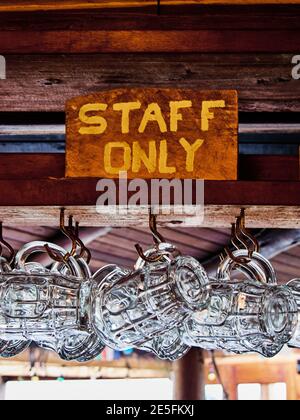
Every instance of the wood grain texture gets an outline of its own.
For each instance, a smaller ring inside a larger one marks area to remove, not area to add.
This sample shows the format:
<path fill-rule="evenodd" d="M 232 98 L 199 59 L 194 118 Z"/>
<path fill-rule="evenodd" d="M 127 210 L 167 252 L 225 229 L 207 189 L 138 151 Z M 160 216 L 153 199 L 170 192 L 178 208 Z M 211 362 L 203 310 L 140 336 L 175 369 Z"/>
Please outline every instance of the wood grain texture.
<path fill-rule="evenodd" d="M 210 91 L 167 89 L 122 89 L 93 94 L 86 97 L 78 97 L 68 101 L 66 108 L 67 120 L 66 177 L 83 177 L 116 178 L 120 172 L 127 172 L 129 179 L 175 179 L 237 180 L 238 144 L 238 100 L 236 91 Z M 115 104 L 123 104 L 135 104 L 135 110 L 123 112 L 114 110 Z M 92 111 L 94 104 L 105 104 L 106 111 Z M 88 121 L 96 116 L 106 120 L 96 124 Z M 87 107 L 90 111 L 84 111 L 84 116 L 80 117 L 81 111 Z M 176 103 L 176 110 L 172 110 L 172 103 Z M 83 117 L 88 120 L 83 123 Z"/>
<path fill-rule="evenodd" d="M 252 30 L 256 31 L 281 30 L 296 31 L 300 29 L 300 4 L 284 6 L 260 5 L 224 6 L 220 5 L 214 6 L 201 5 L 197 6 L 163 6 L 159 16 L 156 8 L 136 8 L 112 10 L 74 11 L 55 11 L 26 13 L 26 20 L 23 13 L 18 12 L 12 13 L 1 13 L 0 31 L 44 31 L 48 32 L 65 31 L 119 31 L 140 30 L 155 31 L 228 30 Z"/>
<path fill-rule="evenodd" d="M 54 138 L 57 136 L 61 139 L 64 139 L 66 128 L 64 124 L 26 124 L 19 123 L 15 124 L 0 124 L 0 136 L 8 141 L 16 139 L 17 138 L 20 142 L 24 141 L 25 142 L 32 141 L 32 142 L 41 140 L 44 137 L 48 138 L 50 136 Z M 241 123 L 239 125 L 239 133 L 245 135 L 253 135 L 254 138 L 257 135 L 281 135 L 300 135 L 300 124 L 296 123 L 254 123 Z M 24 122 L 26 118 L 24 117 Z"/>
<path fill-rule="evenodd" d="M 135 30 L 111 31 L 107 30 L 93 31 L 34 31 L 30 30 L 25 32 L 20 31 L 0 31 L 0 50 L 3 54 L 74 53 L 123 53 L 127 52 L 140 53 L 153 53 L 157 52 L 174 53 L 189 53 L 193 52 L 204 53 L 251 53 L 297 53 L 300 48 L 300 42 L 299 31 L 287 30 L 274 30 L 257 32 L 252 30 L 228 31 L 216 30 L 158 31 L 141 31 Z"/>
<path fill-rule="evenodd" d="M 146 227 L 148 220 L 147 209 L 142 216 L 135 211 L 128 216 L 114 214 L 113 209 L 108 207 L 101 214 L 97 213 L 95 207 L 99 194 L 96 190 L 98 179 L 64 179 L 64 155 L 32 155 L 0 155 L 0 188 L 3 193 L 0 196 L 0 218 L 10 225 L 15 223 L 19 225 L 43 225 L 56 226 L 58 210 L 62 205 L 72 209 L 82 222 L 84 226 L 121 226 Z M 203 222 L 196 217 L 190 217 L 180 214 L 171 215 L 163 218 L 162 222 L 171 226 L 179 226 L 228 227 L 238 213 L 241 206 L 247 207 L 247 215 L 251 227 L 300 228 L 300 183 L 297 176 L 299 163 L 297 158 L 283 157 L 265 157 L 267 164 L 273 169 L 269 172 L 264 169 L 260 158 L 248 157 L 239 162 L 245 166 L 249 165 L 249 173 L 247 179 L 251 178 L 251 168 L 257 169 L 254 179 L 258 178 L 260 172 L 263 181 L 206 181 L 205 186 L 205 217 Z"/>
<path fill-rule="evenodd" d="M 149 223 L 149 215 L 146 208 L 142 215 L 140 211 L 132 212 L 127 215 L 115 215 L 112 208 L 108 208 L 103 212 L 96 212 L 95 206 L 77 206 L 73 204 L 69 206 L 65 206 L 68 213 L 74 215 L 76 219 L 80 221 L 81 225 L 87 227 L 127 227 L 131 228 L 136 226 L 147 228 Z M 279 205 L 273 206 L 257 205 L 247 205 L 243 206 L 247 209 L 247 227 L 252 228 L 300 229 L 300 206 L 298 202 L 296 206 L 284 206 L 278 201 Z M 227 204 L 218 206 L 208 205 L 205 206 L 205 216 L 203 220 L 198 217 L 187 216 L 179 213 L 158 217 L 159 225 L 163 227 L 169 227 L 173 228 L 175 226 L 199 228 L 228 228 L 239 214 L 240 209 L 240 205 L 231 206 Z M 59 213 L 61 206 L 55 206 L 51 203 L 45 206 L 37 205 L 21 205 L 0 205 L 0 217 L 7 226 L 21 227 L 32 226 L 41 226 L 41 224 L 52 227 L 57 227 L 57 223 Z M 49 194 L 53 197 L 53 190 L 50 188 Z M 225 185 L 219 187 L 220 194 Z M 41 202 L 42 200 L 35 199 L 35 203 Z M 61 200 L 62 205 L 67 200 Z M 239 201 L 242 206 L 243 201 Z"/>
<path fill-rule="evenodd" d="M 0 154 L 0 180 L 33 180 L 56 179 L 60 179 L 64 178 L 65 172 L 65 154 L 46 154 L 27 153 L 25 154 Z M 246 181 L 295 181 L 299 180 L 299 160 L 297 156 L 271 156 L 273 155 L 259 156 L 243 155 L 239 157 L 239 180 Z"/>
<path fill-rule="evenodd" d="M 204 351 L 198 348 L 194 348 L 180 360 L 174 363 L 174 401 L 198 401 L 205 400 L 205 391 L 206 375 L 204 357 Z"/>
<path fill-rule="evenodd" d="M 5 53 L 47 53 L 146 52 L 287 52 L 299 52 L 300 4 L 280 5 L 277 1 L 275 5 L 250 5 L 242 0 L 241 5 L 207 5 L 202 2 L 190 4 L 186 2 L 170 6 L 164 2 L 159 17 L 155 6 L 143 8 L 139 7 L 134 8 L 69 11 L 27 12 L 24 20 L 24 13 L 16 12 L 12 13 L 4 12 L 0 24 L 0 52 Z M 67 2 L 60 2 L 59 5 L 63 7 Z"/>
<path fill-rule="evenodd" d="M 34 2 L 27 0 L 9 1 L 11 0 L 2 0 L 0 7 L 0 12 L 3 11 L 19 12 L 20 11 L 34 11 L 41 10 L 45 11 L 54 10 L 65 10 L 88 9 L 118 8 L 123 7 L 141 7 L 152 6 L 155 4 L 155 0 L 88 0 L 84 1 L 80 0 L 64 0 L 59 2 L 54 0 L 37 0 Z"/>
<path fill-rule="evenodd" d="M 196 89 L 206 90 L 211 88 L 223 90 L 237 90 L 239 97 L 239 108 L 241 112 L 300 112 L 300 82 L 291 78 L 291 54 L 170 54 L 103 54 L 89 55 L 7 55 L 7 80 L 0 82 L 0 111 L 20 112 L 41 111 L 46 112 L 57 111 L 64 112 L 66 100 L 104 90 L 116 89 L 122 87 L 150 87 Z"/>
<path fill-rule="evenodd" d="M 85 0 L 87 1 L 79 0 L 64 0 L 60 2 L 52 0 L 37 0 L 34 2 L 27 0 L 9 1 L 11 0 L 2 0 L 0 7 L 0 11 L 30 11 L 43 10 L 47 11 L 52 10 L 65 10 L 88 9 L 94 9 L 132 7 L 141 7 L 152 6 L 158 3 L 154 0 Z M 183 0 L 162 0 L 162 5 L 170 6 L 183 4 L 187 5 L 222 4 L 238 5 L 245 4 L 299 4 L 299 0 Z"/>

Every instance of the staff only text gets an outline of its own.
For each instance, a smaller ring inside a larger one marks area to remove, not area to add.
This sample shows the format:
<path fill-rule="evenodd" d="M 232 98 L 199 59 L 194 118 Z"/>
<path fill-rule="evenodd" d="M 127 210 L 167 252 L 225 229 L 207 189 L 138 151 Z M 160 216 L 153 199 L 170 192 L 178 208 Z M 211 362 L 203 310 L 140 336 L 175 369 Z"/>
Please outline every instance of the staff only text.
<path fill-rule="evenodd" d="M 207 92 L 148 89 L 135 90 L 123 90 L 94 95 L 87 98 L 76 98 L 67 105 L 67 176 L 85 176 L 115 178 L 122 172 L 127 172 L 130 178 L 140 177 L 145 179 L 163 178 L 235 179 L 237 162 L 237 92 L 217 91 Z"/>

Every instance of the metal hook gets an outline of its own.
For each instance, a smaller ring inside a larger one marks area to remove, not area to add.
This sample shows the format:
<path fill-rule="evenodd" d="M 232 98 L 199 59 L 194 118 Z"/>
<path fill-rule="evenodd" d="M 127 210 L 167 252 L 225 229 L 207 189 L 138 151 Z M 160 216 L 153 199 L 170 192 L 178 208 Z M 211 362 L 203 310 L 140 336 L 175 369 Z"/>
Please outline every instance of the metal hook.
<path fill-rule="evenodd" d="M 158 247 L 161 243 L 165 243 L 166 241 L 164 237 L 158 232 L 157 225 L 157 215 L 155 215 L 152 211 L 152 209 L 150 209 L 149 214 L 149 227 L 154 239 L 155 246 Z M 160 254 L 154 257 L 147 257 L 144 252 L 142 247 L 138 244 L 136 244 L 135 247 L 138 253 L 138 254 L 145 262 L 150 263 L 158 262 L 162 260 L 164 258 L 165 254 Z"/>
<path fill-rule="evenodd" d="M 248 261 L 242 257 L 235 257 L 235 256 L 229 247 L 225 247 L 225 252 L 229 258 L 233 260 L 236 264 L 244 264 Z M 239 243 L 238 245 L 239 238 L 238 240 L 237 233 L 236 224 L 234 223 L 232 224 L 231 237 L 231 242 L 237 251 L 238 250 L 240 249 Z"/>
<path fill-rule="evenodd" d="M 249 255 L 251 258 L 254 252 L 259 252 L 260 248 L 260 246 L 258 240 L 254 237 L 256 236 L 252 235 L 250 231 L 246 229 L 245 222 L 245 209 L 241 209 L 241 214 L 239 219 L 238 220 L 238 228 L 242 235 L 248 239 L 252 244 L 252 249 L 248 248 L 250 247 L 248 245 L 247 247 L 249 251 Z"/>
<path fill-rule="evenodd" d="M 48 244 L 44 246 L 50 258 L 57 262 L 64 263 L 68 262 L 68 261 L 72 255 L 73 257 L 76 253 L 77 247 L 77 242 L 76 238 L 73 233 L 70 229 L 66 228 L 65 223 L 65 210 L 63 207 L 60 212 L 60 229 L 63 234 L 69 239 L 72 241 L 72 247 L 70 252 L 66 253 L 66 255 L 64 256 L 59 255 L 55 252 L 52 251 Z M 73 223 L 73 218 L 71 215 L 69 218 L 69 226 L 74 224 Z"/>
<path fill-rule="evenodd" d="M 248 258 L 240 257 L 235 257 L 232 251 L 227 247 L 225 249 L 226 254 L 238 265 L 246 265 L 250 262 L 254 252 L 259 252 L 259 244 L 256 238 L 246 229 L 245 224 L 245 209 L 241 209 L 240 215 L 237 219 L 236 223 L 232 225 L 232 231 L 231 242 L 237 250 L 241 249 L 238 243 L 242 244 L 248 252 Z M 249 245 L 243 238 L 243 236 L 248 239 L 251 243 L 251 248 Z"/>
<path fill-rule="evenodd" d="M 80 238 L 79 229 L 79 222 L 76 222 L 75 224 L 75 229 L 72 224 L 72 229 L 74 229 L 74 233 L 75 236 L 77 240 L 77 242 L 81 250 L 79 256 L 79 258 L 83 258 L 86 253 L 86 260 L 87 264 L 89 264 L 91 260 L 92 256 L 90 250 L 88 249 Z"/>
<path fill-rule="evenodd" d="M 237 235 L 237 227 L 235 223 L 232 224 L 231 235 L 231 242 L 233 246 L 234 246 L 236 250 L 240 250 L 240 243 L 239 239 Z M 243 242 L 242 245 L 244 246 Z"/>
<path fill-rule="evenodd" d="M 14 259 L 15 255 L 15 251 L 11 245 L 6 241 L 4 240 L 3 235 L 3 223 L 1 220 L 0 225 L 0 249 L 1 255 L 2 257 L 3 247 L 3 246 L 7 248 L 9 252 L 8 262 L 11 263 Z"/>
<path fill-rule="evenodd" d="M 153 263 L 161 261 L 165 255 L 166 254 L 160 254 L 156 256 L 152 257 L 147 257 L 144 252 L 142 248 L 139 244 L 136 244 L 135 247 L 137 251 L 140 258 L 144 261 L 148 263 Z"/>
<path fill-rule="evenodd" d="M 158 232 L 157 225 L 157 215 L 153 214 L 151 209 L 150 208 L 149 219 L 149 225 L 151 233 L 152 233 L 155 244 L 159 244 L 164 243 L 166 242 L 165 238 Z"/>

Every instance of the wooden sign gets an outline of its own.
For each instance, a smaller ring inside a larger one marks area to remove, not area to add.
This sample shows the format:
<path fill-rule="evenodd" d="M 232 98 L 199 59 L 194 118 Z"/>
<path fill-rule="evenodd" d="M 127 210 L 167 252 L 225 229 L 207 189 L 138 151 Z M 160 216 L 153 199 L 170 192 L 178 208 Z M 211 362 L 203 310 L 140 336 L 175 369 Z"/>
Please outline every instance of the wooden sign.
<path fill-rule="evenodd" d="M 128 179 L 139 178 L 145 179 L 166 178 L 217 180 L 237 180 L 238 144 L 238 106 L 237 93 L 233 91 L 209 91 L 162 89 L 121 89 L 76 98 L 67 102 L 67 124 L 66 177 L 77 177 L 118 178 L 120 172 L 127 172 Z"/>

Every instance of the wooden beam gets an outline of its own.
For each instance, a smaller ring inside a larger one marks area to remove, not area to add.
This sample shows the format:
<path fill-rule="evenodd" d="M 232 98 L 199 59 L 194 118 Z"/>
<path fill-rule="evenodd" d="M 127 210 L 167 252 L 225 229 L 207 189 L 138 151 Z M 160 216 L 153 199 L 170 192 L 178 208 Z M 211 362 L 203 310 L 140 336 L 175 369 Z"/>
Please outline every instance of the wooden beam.
<path fill-rule="evenodd" d="M 174 399 L 178 401 L 196 401 L 205 400 L 205 388 L 206 378 L 205 374 L 204 353 L 201 349 L 193 348 L 188 354 L 174 364 L 174 371 L 175 375 L 174 380 Z"/>
<path fill-rule="evenodd" d="M 113 89 L 124 86 L 131 87 L 169 87 L 211 90 L 213 82 L 214 89 L 233 89 L 238 91 L 240 112 L 300 112 L 300 82 L 291 78 L 292 54 L 250 54 L 172 54 L 132 54 L 62 55 L 10 55 L 6 57 L 7 65 L 7 79 L 0 81 L 0 108 L 8 112 L 29 112 L 33 111 L 52 112 L 65 112 L 65 102 L 70 98 L 100 91 Z M 0 32 L 0 50 L 3 54 L 1 43 L 3 39 Z M 37 39 L 39 45 L 41 40 Z"/>
<path fill-rule="evenodd" d="M 280 135 L 300 135 L 300 124 L 284 124 L 280 123 L 276 124 L 276 123 L 272 124 L 268 123 L 264 124 L 246 124 L 240 123 L 239 130 L 239 134 L 255 134 Z M 0 135 L 1 133 L 1 125 L 0 127 Z"/>
<path fill-rule="evenodd" d="M 54 33 L 60 31 L 74 31 L 81 32 L 94 30 L 103 31 L 155 30 L 166 31 L 174 30 L 178 31 L 195 30 L 251 30 L 255 31 L 282 30 L 299 30 L 300 26 L 299 17 L 300 5 L 288 5 L 284 6 L 274 5 L 259 5 L 251 6 L 245 4 L 233 7 L 229 5 L 225 6 L 219 5 L 213 6 L 202 4 L 189 6 L 184 1 L 183 5 L 167 7 L 162 1 L 161 14 L 157 15 L 157 7 L 143 8 L 110 9 L 73 11 L 55 11 L 26 13 L 26 20 L 23 12 L 1 13 L 0 31 L 16 31 L 20 30 L 49 31 Z"/>
<path fill-rule="evenodd" d="M 93 1 L 79 2 L 70 1 L 56 2 L 15 3 L 7 2 L 0 5 L 3 17 L 0 23 L 0 50 L 2 54 L 14 53 L 54 53 L 155 52 L 256 52 L 298 53 L 299 49 L 299 0 L 281 2 L 274 0 L 269 0 L 273 5 L 258 4 L 258 0 L 246 1 L 233 1 L 234 6 L 230 5 L 230 0 L 225 1 L 216 0 L 215 6 L 211 6 L 211 0 L 173 2 L 162 0 L 161 16 L 157 15 L 156 1 L 108 2 Z M 130 7 L 107 9 L 108 4 L 114 4 L 120 7 L 122 3 Z M 88 4 L 93 10 L 77 11 L 84 5 L 88 10 Z M 20 10 L 27 10 L 26 19 Z M 137 7 L 149 4 L 153 5 L 149 7 Z M 43 12 L 48 7 L 48 13 Z M 60 42 L 56 42 L 59 36 Z M 14 10 L 13 14 L 8 12 Z"/>
<path fill-rule="evenodd" d="M 152 6 L 156 4 L 155 0 L 85 0 L 65 0 L 61 2 L 50 0 L 37 0 L 33 2 L 29 0 L 19 0 L 16 2 L 7 0 L 3 0 L 0 6 L 0 12 L 19 12 L 34 11 L 69 10 L 92 9 L 122 8 L 121 7 L 127 8 Z"/>
<path fill-rule="evenodd" d="M 62 179 L 65 175 L 65 154 L 52 154 L 46 153 L 42 154 L 34 153 L 27 153 L 25 154 L 0 154 L 0 180 L 25 180 Z M 299 173 L 300 166 L 298 156 L 279 156 L 265 155 L 261 156 L 247 155 L 241 155 L 239 158 L 239 180 L 244 181 L 296 181 L 300 180 Z M 18 165 L 21 159 L 23 165 Z"/>
<path fill-rule="evenodd" d="M 264 155 L 260 156 L 248 155 L 241 155 L 239 158 L 239 180 L 258 181 L 272 181 L 276 180 L 285 181 L 294 181 L 300 179 L 300 165 L 298 156 L 286 156 L 282 155 L 278 156 L 274 156 Z"/>
<path fill-rule="evenodd" d="M 250 228 L 258 228 L 295 229 L 299 227 L 300 213 L 300 204 L 294 206 L 272 205 L 274 206 L 244 204 L 240 201 L 241 204 L 235 205 L 224 204 L 214 205 L 205 205 L 204 210 L 205 214 L 203 219 L 202 217 L 183 214 L 181 209 L 176 208 L 172 208 L 171 214 L 163 215 L 159 215 L 159 225 L 162 227 L 174 227 L 178 226 L 185 227 L 218 228 L 228 228 L 238 215 L 241 206 L 246 208 L 247 214 L 247 226 Z M 109 207 L 97 212 L 95 205 L 64 205 L 68 214 L 72 214 L 79 221 L 82 226 L 88 227 L 92 226 L 97 227 L 148 227 L 149 221 L 148 207 L 141 210 L 140 208 L 133 209 L 128 213 L 124 215 L 124 208 L 122 214 L 114 214 L 115 208 Z M 9 205 L 6 203 L 0 206 L 0 218 L 5 225 L 14 227 L 19 226 L 39 226 L 43 225 L 48 226 L 57 227 L 57 221 L 60 209 L 63 204 L 54 206 L 51 202 L 51 194 L 53 197 L 53 191 L 49 191 L 50 196 L 48 205 L 43 205 L 39 204 L 40 200 L 36 199 L 35 203 L 29 204 Z M 225 187 L 224 185 L 219 187 L 219 195 L 220 197 Z M 12 185 L 7 184 L 8 188 Z"/>
<path fill-rule="evenodd" d="M 51 0 L 36 0 L 34 3 L 28 0 L 19 0 L 18 2 L 6 0 L 2 0 L 0 7 L 0 11 L 5 12 L 34 11 L 41 10 L 45 11 L 54 10 L 69 10 L 92 9 L 115 8 L 124 8 L 153 6 L 158 3 L 154 0 L 91 0 L 87 1 L 81 0 L 64 0 L 63 2 L 59 2 Z M 280 4 L 299 4 L 299 0 L 183 0 L 162 0 L 162 4 L 166 6 L 173 6 L 185 4 L 185 5 L 224 4 L 234 5 L 249 4 Z"/>
<path fill-rule="evenodd" d="M 0 136 L 7 141 L 15 141 L 16 137 L 21 142 L 28 142 L 41 141 L 45 138 L 53 137 L 53 142 L 58 136 L 60 141 L 65 138 L 66 128 L 64 124 L 22 124 L 14 125 L 0 124 Z M 239 123 L 239 134 L 256 135 L 300 135 L 300 124 L 269 123 L 263 124 Z"/>
<path fill-rule="evenodd" d="M 57 220 L 60 207 L 68 207 L 84 226 L 144 226 L 148 226 L 148 218 L 147 209 L 143 215 L 139 215 L 136 210 L 129 215 L 115 214 L 112 208 L 108 207 L 98 214 L 95 207 L 99 194 L 95 189 L 99 179 L 64 179 L 64 155 L 39 154 L 12 155 L 0 155 L 0 215 L 0 219 L 10 225 L 19 224 L 27 224 L 57 226 Z M 205 183 L 205 216 L 203 221 L 198 217 L 188 217 L 181 213 L 164 216 L 160 220 L 162 225 L 175 225 L 213 227 L 228 227 L 238 214 L 241 206 L 247 207 L 247 221 L 250 227 L 298 228 L 300 223 L 300 199 L 299 164 L 297 157 L 272 157 L 266 156 L 264 162 L 261 158 L 249 157 L 241 159 L 244 168 L 243 177 L 248 180 L 232 181 L 210 181 Z M 249 171 L 245 171 L 245 165 L 249 165 Z"/>
<path fill-rule="evenodd" d="M 40 31 L 30 30 L 25 32 L 21 31 L 0 31 L 0 50 L 2 54 L 33 54 L 100 53 L 179 53 L 296 53 L 300 50 L 300 40 L 299 31 L 286 30 L 254 31 L 250 30 L 232 31 L 215 30 L 159 31 L 133 31 L 101 31 L 61 31 L 53 32 L 44 30 Z M 59 36 L 60 43 L 56 42 Z"/>

